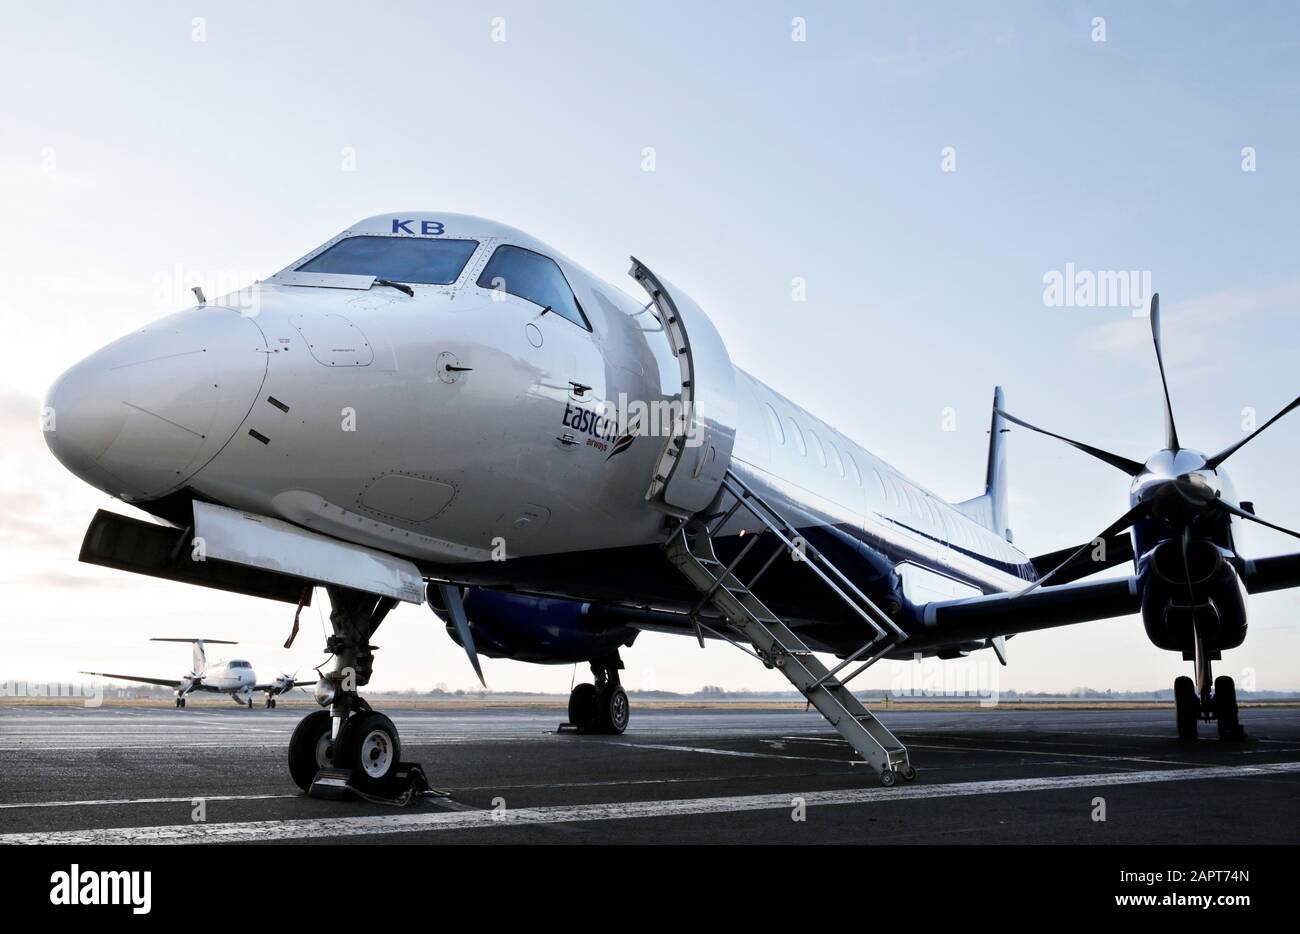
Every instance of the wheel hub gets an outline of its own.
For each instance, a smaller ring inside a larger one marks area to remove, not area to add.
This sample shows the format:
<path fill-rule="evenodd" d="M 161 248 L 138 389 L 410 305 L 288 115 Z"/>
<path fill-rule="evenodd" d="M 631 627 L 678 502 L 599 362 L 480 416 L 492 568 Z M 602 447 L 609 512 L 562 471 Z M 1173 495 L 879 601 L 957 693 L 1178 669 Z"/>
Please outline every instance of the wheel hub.
<path fill-rule="evenodd" d="M 360 752 L 360 765 L 370 778 L 381 778 L 387 774 L 392 763 L 393 753 L 393 745 L 387 733 L 381 730 L 372 730 L 363 740 Z"/>

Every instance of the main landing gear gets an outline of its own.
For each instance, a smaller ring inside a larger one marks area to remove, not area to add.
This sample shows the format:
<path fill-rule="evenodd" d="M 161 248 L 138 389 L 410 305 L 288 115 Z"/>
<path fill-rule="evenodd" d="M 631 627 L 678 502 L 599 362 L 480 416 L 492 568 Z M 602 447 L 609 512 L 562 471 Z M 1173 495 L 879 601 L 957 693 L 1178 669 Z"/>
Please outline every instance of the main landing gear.
<path fill-rule="evenodd" d="M 583 733 L 610 734 L 621 734 L 626 730 L 630 716 L 630 706 L 627 694 L 620 682 L 618 673 L 624 666 L 618 654 L 590 661 L 595 683 L 580 683 L 572 690 L 568 704 L 568 724 Z"/>
<path fill-rule="evenodd" d="M 1196 681 L 1190 677 L 1181 676 L 1175 680 L 1174 693 L 1178 734 L 1181 741 L 1195 741 L 1198 734 L 1198 721 L 1216 721 L 1220 740 L 1239 741 L 1246 739 L 1246 732 L 1240 723 L 1234 680 L 1229 676 L 1212 677 L 1212 653 L 1196 632 L 1194 654 Z"/>
<path fill-rule="evenodd" d="M 186 704 L 186 698 L 182 695 L 176 697 L 175 704 L 176 708 L 181 709 L 185 708 Z"/>
<path fill-rule="evenodd" d="M 333 632 L 325 649 L 335 657 L 335 669 L 322 677 L 315 690 L 317 702 L 329 709 L 313 712 L 300 721 L 291 737 L 288 754 L 290 776 L 301 789 L 308 792 L 320 769 L 339 769 L 350 773 L 349 784 L 364 794 L 382 795 L 391 792 L 401 759 L 401 747 L 397 729 L 388 717 L 373 710 L 356 690 L 370 682 L 375 647 L 368 642 L 397 600 L 335 586 L 326 587 L 333 608 L 330 617 Z"/>
<path fill-rule="evenodd" d="M 268 695 L 265 704 L 266 708 L 271 709 L 276 709 L 276 698 L 272 695 Z"/>

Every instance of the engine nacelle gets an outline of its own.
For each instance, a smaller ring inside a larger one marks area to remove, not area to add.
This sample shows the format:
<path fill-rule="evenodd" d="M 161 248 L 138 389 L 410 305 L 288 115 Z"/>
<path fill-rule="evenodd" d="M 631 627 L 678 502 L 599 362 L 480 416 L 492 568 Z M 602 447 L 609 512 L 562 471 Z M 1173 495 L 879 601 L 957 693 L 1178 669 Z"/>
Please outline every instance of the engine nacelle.
<path fill-rule="evenodd" d="M 590 604 L 572 600 L 538 597 L 472 588 L 464 595 L 464 603 L 476 649 L 484 656 L 545 664 L 566 664 L 589 661 L 609 655 L 618 649 L 632 644 L 639 631 L 627 626 L 595 621 L 589 617 Z M 460 645 L 460 639 L 444 607 L 435 606 L 434 611 L 447 625 L 448 635 Z"/>
<path fill-rule="evenodd" d="M 1247 623 L 1244 587 L 1234 568 L 1218 547 L 1208 540 L 1190 541 L 1185 565 L 1180 541 L 1168 540 L 1155 546 L 1144 558 L 1141 573 L 1142 601 L 1141 612 L 1148 638 L 1159 648 L 1181 652 L 1190 657 L 1194 650 L 1193 612 L 1200 623 L 1206 646 L 1217 657 L 1218 651 L 1238 647 L 1245 639 Z M 1191 594 L 1195 594 L 1196 606 L 1191 606 Z"/>

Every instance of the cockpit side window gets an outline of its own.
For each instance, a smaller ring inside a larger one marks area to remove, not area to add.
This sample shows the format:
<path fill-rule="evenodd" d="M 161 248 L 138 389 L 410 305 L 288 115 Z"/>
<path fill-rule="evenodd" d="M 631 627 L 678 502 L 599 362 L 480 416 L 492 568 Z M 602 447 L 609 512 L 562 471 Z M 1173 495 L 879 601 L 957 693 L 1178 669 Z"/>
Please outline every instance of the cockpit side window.
<path fill-rule="evenodd" d="M 367 275 L 402 283 L 445 285 L 455 282 L 478 246 L 476 240 L 392 237 L 382 236 L 354 236 L 340 241 L 298 267 L 296 271 L 353 275 Z"/>
<path fill-rule="evenodd" d="M 523 248 L 503 243 L 494 252 L 477 280 L 479 288 L 499 289 L 543 307 L 589 331 L 591 327 L 560 267 L 550 258 Z"/>

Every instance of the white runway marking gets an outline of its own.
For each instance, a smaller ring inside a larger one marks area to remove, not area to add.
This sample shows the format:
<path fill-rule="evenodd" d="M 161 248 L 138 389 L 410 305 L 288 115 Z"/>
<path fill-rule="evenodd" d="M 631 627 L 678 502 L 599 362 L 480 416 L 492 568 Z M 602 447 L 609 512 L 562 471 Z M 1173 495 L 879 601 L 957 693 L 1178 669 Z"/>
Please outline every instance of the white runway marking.
<path fill-rule="evenodd" d="M 213 795 L 196 794 L 186 797 L 165 797 L 130 799 L 94 799 L 70 801 L 51 801 L 20 803 L 8 803 L 0 804 L 0 809 L 15 809 L 120 805 L 178 803 L 190 803 L 197 799 L 208 801 L 244 801 L 295 798 L 301 796 L 294 794 L 230 795 Z"/>
<path fill-rule="evenodd" d="M 671 817 L 789 809 L 798 796 L 809 806 L 849 805 L 921 799 L 1170 782 L 1270 776 L 1300 772 L 1300 761 L 1246 766 L 1227 766 L 943 784 L 930 786 L 916 784 L 885 788 L 687 799 L 509 809 L 502 811 L 481 810 L 381 815 L 363 817 L 186 824 L 166 826 L 107 828 L 41 833 L 13 833 L 0 835 L 0 844 L 161 844 L 312 839 L 414 832 L 459 831 L 519 826 L 553 825 L 596 821 Z"/>
<path fill-rule="evenodd" d="M 827 762 L 842 761 L 816 757 L 784 755 L 773 753 L 764 753 L 678 745 L 623 742 L 611 742 L 610 745 L 616 745 L 631 748 L 694 753 L 751 758 Z"/>

